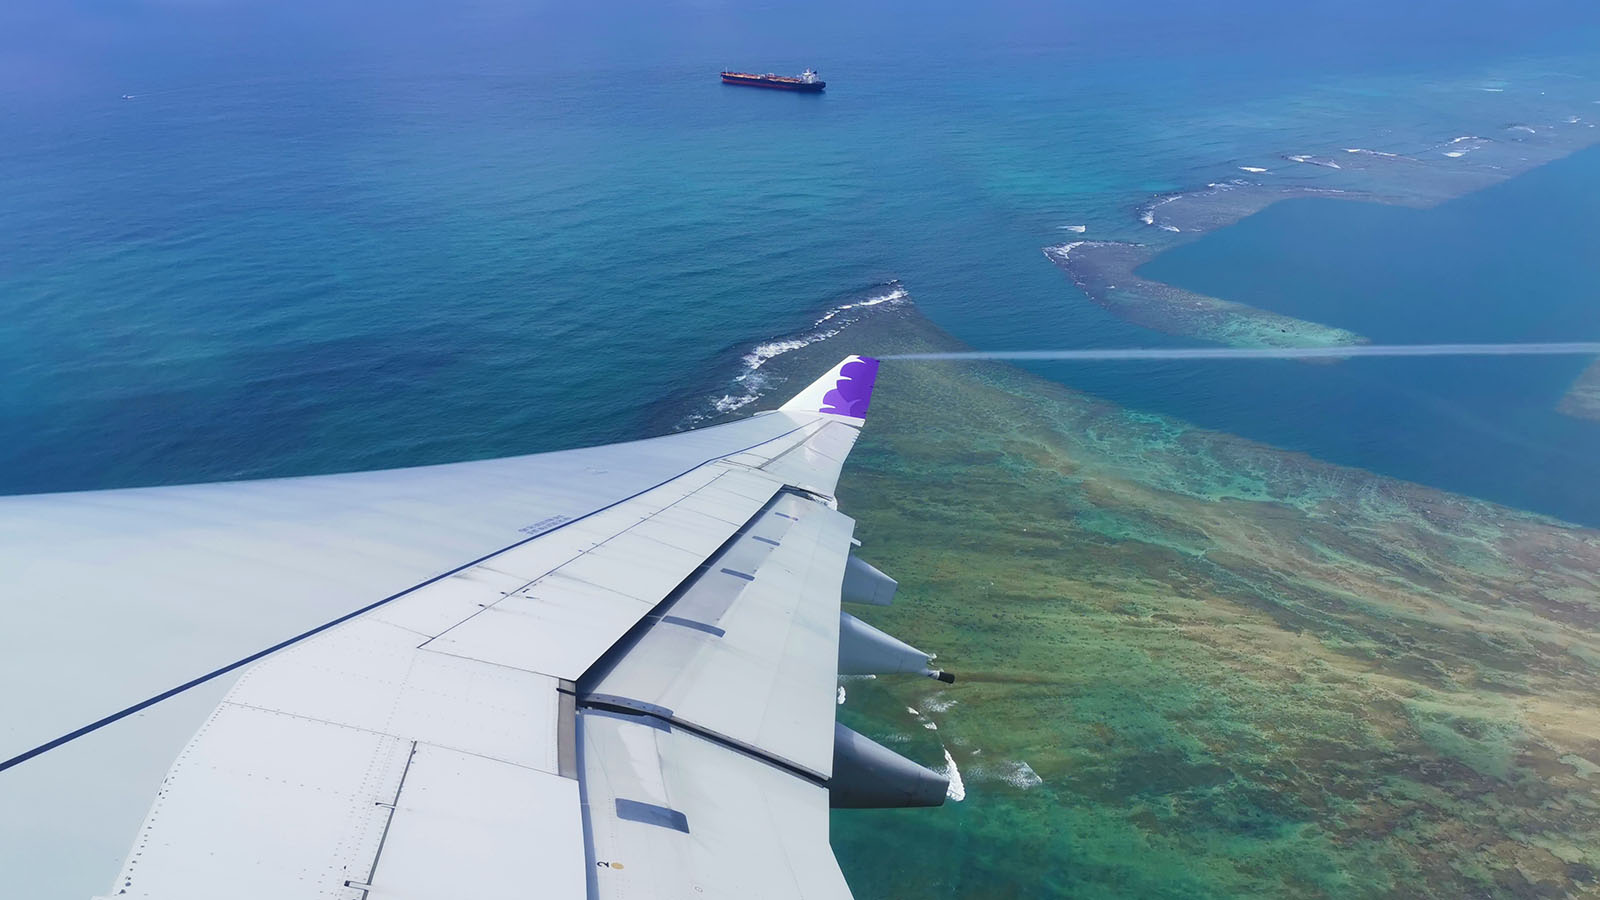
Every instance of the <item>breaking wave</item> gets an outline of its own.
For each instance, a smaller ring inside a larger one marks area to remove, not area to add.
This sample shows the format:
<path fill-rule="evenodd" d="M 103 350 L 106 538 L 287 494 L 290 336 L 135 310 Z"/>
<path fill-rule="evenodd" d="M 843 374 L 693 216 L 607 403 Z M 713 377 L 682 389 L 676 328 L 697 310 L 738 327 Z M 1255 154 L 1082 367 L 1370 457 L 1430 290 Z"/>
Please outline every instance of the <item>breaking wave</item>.
<path fill-rule="evenodd" d="M 1170 232 L 1180 232 L 1179 228 L 1166 223 L 1157 223 L 1156 214 L 1160 207 L 1179 199 L 1183 195 L 1173 195 L 1156 199 L 1148 204 L 1141 210 L 1140 221 L 1149 226 L 1155 226 Z"/>
<path fill-rule="evenodd" d="M 968 776 L 979 782 L 1002 782 L 1020 790 L 1028 790 L 1044 784 L 1042 777 L 1024 760 L 1002 760 L 995 763 L 980 763 L 969 768 Z M 976 758 L 982 753 L 981 749 L 974 749 L 970 755 Z"/>
<path fill-rule="evenodd" d="M 1304 164 L 1320 166 L 1333 169 L 1341 169 L 1342 167 L 1336 162 L 1330 159 L 1322 158 L 1307 154 L 1285 155 L 1285 159 L 1295 162 Z"/>
<path fill-rule="evenodd" d="M 838 305 L 826 311 L 804 331 L 796 335 L 760 343 L 749 350 L 740 358 L 741 370 L 731 379 L 728 392 L 710 400 L 708 410 L 688 416 L 684 424 L 690 425 L 713 416 L 735 412 L 759 400 L 773 384 L 761 369 L 775 358 L 836 336 L 846 327 L 858 320 L 863 312 L 871 308 L 886 305 L 893 306 L 907 301 L 910 295 L 897 280 L 875 288 L 864 297 Z"/>
<path fill-rule="evenodd" d="M 948 785 L 946 795 L 949 800 L 956 802 L 960 802 L 965 799 L 966 791 L 960 772 L 951 753 L 948 748 L 942 748 L 946 764 L 943 774 L 948 778 Z"/>
<path fill-rule="evenodd" d="M 1373 150 L 1364 148 L 1347 148 L 1343 149 L 1346 153 L 1398 160 L 1409 160 L 1413 158 L 1402 154 L 1390 152 Z"/>
<path fill-rule="evenodd" d="M 1018 760 L 1004 765 L 999 775 L 1001 779 L 1015 787 L 1025 790 L 1043 784 L 1043 779 L 1024 761 Z"/>
<path fill-rule="evenodd" d="M 1085 241 L 1072 242 L 1043 248 L 1044 255 L 1055 263 L 1066 263 L 1076 249 L 1082 247 L 1095 247 L 1112 245 L 1116 242 L 1098 241 Z"/>
<path fill-rule="evenodd" d="M 1228 180 L 1211 182 L 1200 188 L 1154 197 L 1139 208 L 1138 218 L 1144 225 L 1155 227 L 1167 232 L 1190 234 L 1207 232 L 1240 219 L 1263 208 L 1276 200 L 1292 196 L 1335 194 L 1343 193 L 1340 189 L 1302 185 L 1270 185 L 1248 178 L 1234 178 Z M 1068 252 L 1073 247 L 1092 241 L 1061 246 Z"/>
<path fill-rule="evenodd" d="M 1476 150 L 1480 149 L 1490 143 L 1487 139 L 1473 135 L 1463 135 L 1455 138 L 1443 144 L 1438 148 L 1445 157 L 1458 159 Z"/>

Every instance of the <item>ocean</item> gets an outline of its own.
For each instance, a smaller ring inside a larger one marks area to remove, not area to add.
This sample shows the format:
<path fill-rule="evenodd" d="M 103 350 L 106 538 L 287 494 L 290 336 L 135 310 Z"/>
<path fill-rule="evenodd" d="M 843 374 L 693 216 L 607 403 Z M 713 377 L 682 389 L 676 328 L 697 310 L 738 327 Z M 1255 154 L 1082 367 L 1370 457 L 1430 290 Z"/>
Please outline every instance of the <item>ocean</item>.
<path fill-rule="evenodd" d="M 481 458 L 633 438 L 764 406 L 785 394 L 784 355 L 852 353 L 850 322 L 909 296 L 927 319 L 970 347 L 1000 350 L 1199 345 L 1210 339 L 1161 305 L 1141 319 L 1079 285 L 1040 250 L 1081 240 L 1139 246 L 1139 278 L 1352 332 L 1375 343 L 1600 339 L 1592 197 L 1600 179 L 1600 7 L 1576 2 L 1269 3 L 1097 5 L 671 3 L 594 9 L 491 1 L 454 5 L 295 3 L 9 4 L 0 16 L 0 493 L 26 493 L 332 472 Z M 1600 524 L 1600 423 L 1556 411 L 1587 359 L 1026 365 L 1028 372 L 1117 405 L 1133 423 L 1181 421 L 1333 463 L 1587 525 Z M 1056 844 L 986 850 L 970 837 L 971 870 L 917 880 L 915 857 L 874 873 L 873 835 L 844 830 L 846 869 L 887 895 L 900 874 L 932 893 L 979 895 L 975 879 Z M 1086 896 L 1223 895 L 1254 880 L 1191 884 L 1183 857 L 1156 872 L 991 883 L 997 897 L 1032 883 Z M 721 67 L 794 73 L 811 65 L 830 83 L 820 97 L 721 86 Z M 1061 784 L 1066 766 L 1018 769 L 1019 749 L 994 783 L 1025 791 L 1042 775 L 1086 829 L 1104 812 Z M 995 842 L 1024 814 L 974 794 L 952 817 L 982 823 Z M 960 418 L 916 432 L 930 443 L 976 437 Z M 1141 850 L 1104 831 L 1100 856 L 1138 860 Z M 968 468 L 941 460 L 940 477 L 984 476 L 978 453 Z M 943 375 L 911 373 L 903 383 L 949 386 Z M 993 642 L 966 652 L 1002 667 Z M 877 501 L 904 496 L 872 480 Z"/>
<path fill-rule="evenodd" d="M 1535 341 L 1600 334 L 1600 312 L 1592 292 L 1600 280 L 1600 240 L 1589 225 L 1600 184 L 1600 151 L 1585 150 L 1509 181 L 1427 210 L 1325 199 L 1294 199 L 1156 259 L 1141 274 L 1192 289 L 1350 329 L 1380 343 Z M 1244 367 L 1190 367 L 1174 390 L 1184 396 L 1167 409 L 1180 410 L 1189 397 L 1234 396 L 1239 402 L 1210 409 L 1206 424 L 1355 466 L 1589 524 L 1600 523 L 1600 425 L 1558 412 L 1560 400 L 1592 360 L 1578 356 L 1492 360 L 1354 360 L 1335 366 L 1273 366 L 1270 379 Z M 1262 408 L 1278 411 L 1271 422 L 1259 422 Z"/>
<path fill-rule="evenodd" d="M 1486 6 L 1474 16 L 1442 3 L 1401 12 L 1359 3 L 1335 15 L 1252 4 L 1200 11 L 1176 3 L 1136 13 L 1009 6 L 983 15 L 957 8 L 662 7 L 634 16 L 488 3 L 455 13 L 349 4 L 9 10 L 15 29 L 52 35 L 59 52 L 13 46 L 0 91 L 0 358 L 5 366 L 0 491 L 27 492 L 307 473 L 445 461 L 611 441 L 661 426 L 663 406 L 749 397 L 742 359 L 759 345 L 803 333 L 832 307 L 906 288 L 933 320 L 975 347 L 1013 349 L 1177 343 L 1089 304 L 1038 251 L 1069 236 L 1149 240 L 1134 210 L 1156 197 L 1341 146 L 1410 149 L 1526 121 L 1598 118 L 1595 60 L 1579 52 L 1598 16 L 1581 6 Z M 1349 451 L 1371 424 L 1346 405 L 1318 418 L 1284 411 L 1341 402 L 1334 384 L 1296 378 L 1294 391 L 1261 396 L 1239 386 L 1254 374 L 1054 367 L 1047 374 L 1109 397 L 1337 459 L 1592 521 L 1596 512 L 1522 487 L 1506 451 L 1451 464 L 1478 476 L 1434 475 L 1411 454 Z M 720 86 L 721 66 L 786 70 L 815 65 L 832 84 L 825 96 L 792 96 Z M 1517 226 L 1495 249 L 1510 258 L 1546 235 Z M 1405 331 L 1420 341 L 1460 333 L 1442 322 Z M 1432 419 L 1446 444 L 1462 431 Z"/>

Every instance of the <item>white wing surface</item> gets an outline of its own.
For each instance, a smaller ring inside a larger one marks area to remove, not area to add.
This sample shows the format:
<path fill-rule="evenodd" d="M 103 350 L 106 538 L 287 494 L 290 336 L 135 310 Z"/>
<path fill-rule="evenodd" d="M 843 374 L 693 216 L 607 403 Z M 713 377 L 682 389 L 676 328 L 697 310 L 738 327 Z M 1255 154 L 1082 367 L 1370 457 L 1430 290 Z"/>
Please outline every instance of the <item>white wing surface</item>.
<path fill-rule="evenodd" d="M 877 363 L 853 356 L 777 412 L 707 429 L 608 447 L 418 469 L 213 485 L 0 498 L 0 554 L 10 627 L 0 640 L 6 715 L 0 721 L 0 806 L 8 874 L 21 871 L 30 896 L 60 896 L 79 871 L 96 891 L 123 861 L 108 895 L 129 897 L 358 898 L 709 896 L 849 896 L 826 842 L 841 597 L 854 526 L 831 501 L 840 468 L 861 426 Z"/>

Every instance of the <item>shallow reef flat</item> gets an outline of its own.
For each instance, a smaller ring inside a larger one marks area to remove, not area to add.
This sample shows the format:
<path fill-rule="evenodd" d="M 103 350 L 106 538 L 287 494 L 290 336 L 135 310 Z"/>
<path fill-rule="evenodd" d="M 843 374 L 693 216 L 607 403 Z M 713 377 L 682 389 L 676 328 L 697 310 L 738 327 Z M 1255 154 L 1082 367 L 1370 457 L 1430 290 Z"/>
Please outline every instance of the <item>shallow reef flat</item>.
<path fill-rule="evenodd" d="M 859 897 L 1600 897 L 1600 532 L 1344 467 L 1109 405 L 1006 365 L 887 361 L 882 366 L 870 421 L 838 488 L 843 510 L 857 518 L 863 556 L 902 582 L 895 606 L 856 613 L 932 652 L 960 681 L 846 679 L 842 721 L 956 777 L 962 798 L 937 810 L 841 811 L 833 817 L 834 848 Z M 888 353 L 962 349 L 905 303 L 774 363 L 793 379 L 847 352 Z"/>
<path fill-rule="evenodd" d="M 1570 416 L 1600 421 L 1600 359 L 1582 372 L 1558 404 L 1558 411 Z"/>
<path fill-rule="evenodd" d="M 1128 322 L 1152 329 L 1240 347 L 1284 347 L 1339 346 L 1368 342 L 1366 338 L 1345 329 L 1325 325 L 1190 291 L 1173 285 L 1139 277 L 1135 269 L 1155 256 L 1155 251 L 1146 245 L 1116 242 L 1079 241 L 1043 249 L 1045 256 L 1067 273 L 1092 301 Z"/>
<path fill-rule="evenodd" d="M 1113 240 L 1079 241 L 1044 248 L 1045 255 L 1066 273 L 1090 300 L 1129 322 L 1154 330 L 1242 347 L 1336 345 L 1366 340 L 1344 329 L 1288 316 L 1136 275 L 1138 268 L 1169 249 L 1203 239 L 1208 234 L 1241 221 L 1281 201 L 1299 198 L 1333 199 L 1426 209 L 1495 185 L 1595 144 L 1600 134 L 1584 117 L 1568 115 L 1535 125 L 1517 122 L 1399 152 L 1346 146 L 1313 153 L 1282 154 L 1273 166 L 1235 166 L 1249 174 L 1151 198 L 1136 210 L 1137 225 L 1131 224 Z"/>

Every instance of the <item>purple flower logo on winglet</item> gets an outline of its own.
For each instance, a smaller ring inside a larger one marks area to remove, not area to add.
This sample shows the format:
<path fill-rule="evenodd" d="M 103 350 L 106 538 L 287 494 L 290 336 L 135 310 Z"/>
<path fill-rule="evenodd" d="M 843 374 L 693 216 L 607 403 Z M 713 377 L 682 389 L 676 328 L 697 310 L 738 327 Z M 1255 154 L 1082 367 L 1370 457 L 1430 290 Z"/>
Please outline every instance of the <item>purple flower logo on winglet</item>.
<path fill-rule="evenodd" d="M 838 382 L 824 396 L 819 412 L 862 418 L 866 416 L 879 365 L 877 358 L 859 357 L 840 366 Z"/>

